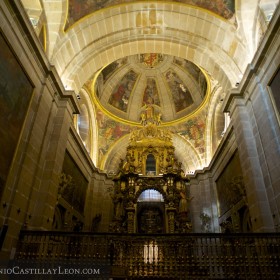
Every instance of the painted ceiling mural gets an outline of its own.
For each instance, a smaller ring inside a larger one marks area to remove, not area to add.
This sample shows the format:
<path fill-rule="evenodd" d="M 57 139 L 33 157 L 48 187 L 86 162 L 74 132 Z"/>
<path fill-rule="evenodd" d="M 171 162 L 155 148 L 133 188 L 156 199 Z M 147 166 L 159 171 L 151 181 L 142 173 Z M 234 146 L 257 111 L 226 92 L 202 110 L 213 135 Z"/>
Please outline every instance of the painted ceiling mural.
<path fill-rule="evenodd" d="M 87 15 L 97 11 L 101 9 L 120 4 L 138 2 L 133 0 L 68 0 L 68 15 L 65 27 L 65 31 L 73 24 Z M 235 10 L 235 0 L 175 0 L 171 0 L 167 2 L 174 2 L 192 5 L 195 6 L 206 9 L 217 14 L 218 15 L 223 17 L 226 19 L 230 19 L 234 16 Z M 156 0 L 159 2 L 164 0 Z"/>
<path fill-rule="evenodd" d="M 98 160 L 99 164 L 102 162 L 103 158 L 107 153 L 111 146 L 118 140 L 122 137 L 129 133 L 133 130 L 133 127 L 118 122 L 110 118 L 101 111 L 98 109 L 96 109 L 97 115 L 96 113 L 96 117 L 98 128 L 98 145 L 99 143 Z"/>
<path fill-rule="evenodd" d="M 95 106 L 96 114 L 96 118 L 98 129 L 98 144 L 99 148 L 98 153 L 98 163 L 101 163 L 111 147 L 121 138 L 136 129 L 134 126 L 127 125 L 117 121 L 109 117 Z M 184 122 L 179 123 L 171 127 L 166 127 L 173 133 L 179 135 L 191 144 L 195 148 L 202 160 L 205 156 L 205 132 L 206 126 L 207 106 L 200 113 L 196 115 L 192 118 Z M 89 92 L 90 84 L 89 83 L 83 87 Z"/>
<path fill-rule="evenodd" d="M 164 59 L 164 55 L 163 54 L 155 53 L 146 53 L 144 54 L 140 54 L 139 57 L 139 62 L 143 64 L 145 66 L 151 68 L 153 68 L 160 64 Z"/>
<path fill-rule="evenodd" d="M 97 109 L 98 138 L 99 148 L 98 161 L 100 165 L 112 145 L 116 143 L 117 140 L 135 130 L 135 127 L 120 123 L 110 118 L 101 111 Z M 175 134 L 177 134 L 192 144 L 202 159 L 205 155 L 205 139 L 206 117 L 206 110 L 205 110 L 199 114 L 191 119 L 187 121 L 167 128 Z"/>
<path fill-rule="evenodd" d="M 154 105 L 160 106 L 160 101 L 157 87 L 156 82 L 154 78 L 147 78 L 146 86 L 144 92 L 142 105 L 144 106 L 146 104 L 156 104 Z"/>
<path fill-rule="evenodd" d="M 173 62 L 181 67 L 182 67 L 189 73 L 199 86 L 202 97 L 203 99 L 207 90 L 207 82 L 204 75 L 201 71 L 196 65 L 189 61 L 182 58 L 174 57 Z"/>
<path fill-rule="evenodd" d="M 125 122 L 139 122 L 139 116 L 137 114 L 145 104 L 153 104 L 157 106 L 162 116 L 162 122 L 166 123 L 170 121 L 174 121 L 186 116 L 201 105 L 206 96 L 207 90 L 207 79 L 204 71 L 191 62 L 181 58 L 162 54 L 146 53 L 148 54 L 133 55 L 118 60 L 106 66 L 102 71 L 97 74 L 96 79 L 92 78 L 90 83 L 88 82 L 91 93 L 102 108 L 110 114 L 116 115 Z M 94 79 L 96 84 L 91 84 Z"/>
<path fill-rule="evenodd" d="M 141 125 L 139 121 L 141 110 L 145 104 L 151 104 L 156 105 L 157 110 L 163 115 L 174 106 L 176 112 L 184 111 L 188 106 L 194 103 L 194 95 L 199 96 L 201 101 L 206 97 L 207 83 L 206 77 L 199 67 L 188 61 L 180 58 L 160 55 L 147 54 L 140 56 L 130 56 L 116 61 L 107 66 L 101 71 L 97 77 L 93 76 L 84 85 L 84 89 L 93 97 L 92 101 L 95 108 L 98 133 L 98 165 L 100 165 L 109 154 L 112 147 L 119 139 L 130 133 L 138 127 L 135 124 Z M 205 158 L 205 133 L 207 110 L 207 105 L 193 116 L 166 127 L 173 133 L 177 134 L 192 146 L 199 155 L 201 159 Z M 130 118 L 131 111 L 136 115 L 135 119 Z M 124 112 L 127 112 L 127 119 L 122 118 Z M 191 84 L 192 92 L 190 93 L 187 87 Z M 112 107 L 116 108 L 119 110 L 109 111 Z M 176 115 L 172 115 L 173 120 L 177 120 Z M 133 100 L 136 97 L 137 102 Z M 192 88 L 196 88 L 195 92 Z"/>
<path fill-rule="evenodd" d="M 115 88 L 112 93 L 109 100 L 109 104 L 110 104 L 116 108 L 124 112 L 126 112 L 128 107 L 129 99 L 136 81 L 138 76 L 133 70 L 130 70 L 129 72 L 124 75 Z"/>
<path fill-rule="evenodd" d="M 134 126 L 130 126 L 116 121 L 107 116 L 103 112 L 96 108 L 97 116 L 96 116 L 98 127 L 98 138 L 99 148 L 98 161 L 100 165 L 109 150 L 113 144 L 121 138 L 136 129 Z M 172 133 L 177 134 L 189 142 L 190 142 L 202 159 L 205 157 L 205 140 L 206 118 L 207 108 L 201 112 L 197 115 L 192 118 L 191 119 L 171 127 L 167 127 Z"/>
<path fill-rule="evenodd" d="M 174 133 L 176 133 L 182 137 L 186 140 L 190 142 L 202 159 L 205 155 L 205 132 L 206 126 L 207 108 L 205 108 L 197 115 L 190 119 L 185 122 L 179 124 L 174 127 L 171 127 L 170 130 Z"/>
<path fill-rule="evenodd" d="M 191 95 L 188 89 L 177 73 L 172 70 L 168 70 L 168 71 L 165 75 L 170 91 L 172 95 L 175 107 L 176 112 L 182 111 L 193 104 L 193 100 Z"/>
<path fill-rule="evenodd" d="M 127 64 L 127 57 L 125 57 L 120 59 L 119 59 L 108 65 L 103 69 L 101 73 L 103 79 L 103 83 L 104 85 L 107 81 L 115 71 L 124 65 Z"/>

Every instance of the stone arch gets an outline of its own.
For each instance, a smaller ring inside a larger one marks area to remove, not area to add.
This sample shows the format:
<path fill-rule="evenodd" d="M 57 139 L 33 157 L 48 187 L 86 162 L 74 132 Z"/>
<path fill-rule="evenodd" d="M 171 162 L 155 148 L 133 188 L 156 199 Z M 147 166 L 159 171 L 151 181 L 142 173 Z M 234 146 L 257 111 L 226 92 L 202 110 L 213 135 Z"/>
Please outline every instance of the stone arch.
<path fill-rule="evenodd" d="M 239 76 L 244 70 L 248 62 L 246 48 L 238 38 L 234 35 L 235 31 L 235 27 L 230 23 L 214 15 L 192 7 L 179 6 L 182 7 L 178 13 L 178 21 L 174 21 L 174 15 L 170 10 L 166 10 L 167 5 L 158 3 L 157 7 L 162 13 L 163 18 L 166 20 L 166 25 L 163 24 L 164 32 L 157 34 L 142 34 L 133 22 L 138 11 L 134 6 L 127 5 L 131 8 L 127 14 L 127 19 L 119 18 L 116 12 L 119 8 L 111 8 L 99 13 L 97 18 L 93 15 L 77 24 L 67 32 L 65 38 L 59 43 L 53 60 L 64 83 L 70 85 L 75 91 L 79 90 L 92 73 L 104 66 L 124 56 L 131 55 L 142 52 L 159 52 L 185 58 L 201 66 L 216 77 L 225 89 L 235 84 Z M 108 26 L 112 26 L 112 20 L 120 20 L 122 24 L 111 30 L 101 27 Z M 228 40 L 223 40 L 226 33 Z M 201 26 L 199 30 L 193 26 Z M 91 33 L 95 28 L 96 34 Z"/>
<path fill-rule="evenodd" d="M 175 155 L 179 162 L 182 162 L 182 167 L 185 173 L 189 173 L 197 169 L 201 169 L 206 166 L 195 149 L 191 144 L 184 139 L 178 135 L 173 134 L 173 144 L 175 148 Z M 106 171 L 110 173 L 117 173 L 121 157 L 122 158 L 125 158 L 129 141 L 130 134 L 128 134 L 119 139 L 107 153 L 106 157 L 105 157 L 100 165 L 101 170 Z"/>
<path fill-rule="evenodd" d="M 195 170 L 200 169 L 202 169 L 205 165 L 200 156 L 197 152 L 195 148 L 187 141 L 180 136 L 174 134 L 173 137 L 173 144 L 175 147 L 175 155 L 179 162 L 182 162 L 182 166 L 185 173 L 190 173 Z"/>
<path fill-rule="evenodd" d="M 159 186 L 142 186 L 135 194 L 134 199 L 135 197 L 135 201 L 137 201 L 142 192 L 144 192 L 146 190 L 155 190 L 159 192 L 163 197 L 164 201 L 167 201 L 167 194 L 164 190 L 164 189 Z"/>
<path fill-rule="evenodd" d="M 46 30 L 48 35 L 47 38 L 47 55 L 50 60 L 51 60 L 56 44 L 58 41 L 60 37 L 61 33 L 63 33 L 63 26 L 66 19 L 67 13 L 64 12 L 67 10 L 67 0 L 56 1 L 50 0 L 40 0 L 44 9 L 47 23 L 47 30 Z"/>
<path fill-rule="evenodd" d="M 252 0 L 240 1 L 242 0 L 236 0 L 235 8 L 237 17 L 238 29 L 239 34 L 243 37 L 248 47 L 248 59 L 251 60 L 258 46 L 260 38 L 258 34 L 260 31 L 260 26 L 261 24 L 259 14 L 263 12 L 267 15 L 264 16 L 270 15 L 271 16 L 279 2 L 280 1 L 274 0 L 262 0 L 258 1 Z"/>
<path fill-rule="evenodd" d="M 120 159 L 124 159 L 126 155 L 127 149 L 128 143 L 129 145 L 129 140 L 130 134 L 128 134 L 119 139 L 112 147 L 107 153 L 107 154 L 100 164 L 101 169 L 110 173 L 116 173 L 118 170 Z"/>
<path fill-rule="evenodd" d="M 91 100 L 89 95 L 86 90 L 82 89 L 80 91 L 81 98 L 84 99 L 84 104 L 86 104 L 89 112 L 89 118 L 91 131 L 90 129 L 90 145 L 91 147 L 90 152 L 91 160 L 92 158 L 94 164 L 97 165 L 98 157 L 98 152 L 97 154 L 98 148 L 98 127 L 95 108 L 94 106 L 91 106 Z"/>
<path fill-rule="evenodd" d="M 239 80 L 238 76 L 241 72 L 236 70 L 235 73 L 232 69 L 237 68 L 235 67 L 231 68 L 232 62 L 227 58 L 217 53 L 209 52 L 203 48 L 191 46 L 182 45 L 178 42 L 173 41 L 169 42 L 154 40 L 148 42 L 152 44 L 141 45 L 141 41 L 123 43 L 108 50 L 100 52 L 88 60 L 84 60 L 82 64 L 74 66 L 75 62 L 73 61 L 71 66 L 74 70 L 66 76 L 62 77 L 64 84 L 70 85 L 71 88 L 77 92 L 90 77 L 89 69 L 96 71 L 109 63 L 121 58 L 121 56 L 113 55 L 110 60 L 107 57 L 111 56 L 107 53 L 117 53 L 121 50 L 128 48 L 132 50 L 126 54 L 128 55 L 133 55 L 139 52 L 145 53 L 152 52 L 155 50 L 160 50 L 160 45 L 164 44 L 170 48 L 170 52 L 160 51 L 164 54 L 172 55 L 187 59 L 196 64 L 198 64 L 216 77 L 220 84 L 226 89 L 230 88 Z M 180 56 L 178 56 L 177 50 L 180 49 Z M 193 53 L 195 58 L 190 57 L 191 53 Z M 138 49 L 138 51 L 134 50 Z"/>
<path fill-rule="evenodd" d="M 222 101 L 218 102 L 217 102 L 214 110 L 214 114 L 212 118 L 211 131 L 211 155 L 213 156 L 216 151 L 223 136 L 227 127 L 225 127 L 226 121 L 226 117 L 223 111 L 223 105 Z"/>
<path fill-rule="evenodd" d="M 217 141 L 219 141 L 218 136 L 218 135 L 220 131 L 220 135 L 225 127 L 224 124 L 224 114 L 222 110 L 223 101 L 225 96 L 225 93 L 221 87 L 216 82 L 212 91 L 211 98 L 209 102 L 209 106 L 206 127 L 206 162 L 207 166 L 209 164 L 214 152 L 215 152 L 215 147 L 217 147 Z M 214 133 L 214 127 L 219 128 L 217 129 L 219 130 Z M 215 134 L 215 139 L 212 138 Z M 220 128 L 221 126 L 222 124 L 222 129 Z M 215 143 L 212 142 L 214 141 Z"/>

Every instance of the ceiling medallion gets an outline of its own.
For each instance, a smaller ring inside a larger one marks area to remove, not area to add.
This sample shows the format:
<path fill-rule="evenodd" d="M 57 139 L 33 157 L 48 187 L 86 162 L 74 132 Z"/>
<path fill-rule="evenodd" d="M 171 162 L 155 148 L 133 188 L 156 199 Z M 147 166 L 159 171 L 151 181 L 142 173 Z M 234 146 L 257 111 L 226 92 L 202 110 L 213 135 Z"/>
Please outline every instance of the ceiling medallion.
<path fill-rule="evenodd" d="M 162 54 L 156 53 L 147 53 L 143 54 L 140 54 L 139 57 L 139 62 L 143 65 L 149 68 L 154 68 L 160 64 L 164 59 L 164 56 Z"/>

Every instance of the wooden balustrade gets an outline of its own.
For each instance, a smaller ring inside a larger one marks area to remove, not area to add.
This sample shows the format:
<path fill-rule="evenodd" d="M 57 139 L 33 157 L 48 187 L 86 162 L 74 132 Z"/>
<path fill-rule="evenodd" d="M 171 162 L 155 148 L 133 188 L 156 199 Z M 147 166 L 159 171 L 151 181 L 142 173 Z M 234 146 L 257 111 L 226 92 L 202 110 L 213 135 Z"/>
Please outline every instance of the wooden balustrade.
<path fill-rule="evenodd" d="M 164 234 L 157 235 L 121 234 L 114 234 L 102 233 L 102 234 L 59 232 L 22 231 L 16 254 L 16 260 L 34 260 L 43 262 L 75 260 L 108 265 L 112 278 L 118 276 L 122 279 L 221 279 L 280 279 L 280 235 L 272 233 L 262 234 Z"/>

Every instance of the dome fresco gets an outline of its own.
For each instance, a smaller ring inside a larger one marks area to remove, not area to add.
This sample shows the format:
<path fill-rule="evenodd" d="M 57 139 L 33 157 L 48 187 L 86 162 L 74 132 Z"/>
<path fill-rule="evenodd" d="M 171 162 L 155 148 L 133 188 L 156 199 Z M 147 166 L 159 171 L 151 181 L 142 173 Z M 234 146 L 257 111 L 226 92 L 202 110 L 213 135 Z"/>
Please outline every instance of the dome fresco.
<path fill-rule="evenodd" d="M 223 110 L 229 105 L 224 106 L 230 89 L 240 82 L 264 35 L 271 17 L 279 2 L 275 0 L 245 1 L 225 0 L 165 0 L 149 1 L 121 0 L 93 0 L 41 1 L 23 0 L 22 2 L 32 23 L 34 24 L 34 13 L 40 1 L 42 9 L 42 25 L 34 26 L 36 34 L 44 33 L 46 41 L 46 54 L 56 69 L 66 90 L 70 90 L 77 95 L 81 116 L 75 118 L 75 126 L 84 144 L 90 146 L 90 155 L 96 167 L 103 171 L 115 171 L 118 167 L 118 162 L 125 154 L 125 147 L 129 141 L 130 134 L 141 127 L 140 117 L 147 104 L 153 104 L 156 116 L 160 116 L 161 129 L 169 129 L 172 133 L 177 155 L 182 163 L 186 172 L 191 172 L 207 167 L 219 146 L 230 123 L 230 115 Z"/>
<path fill-rule="evenodd" d="M 95 108 L 98 131 L 98 165 L 103 169 L 113 171 L 111 164 L 118 166 L 116 157 L 111 158 L 115 146 L 126 145 L 129 138 L 129 134 L 140 126 L 140 120 L 141 114 L 148 104 L 152 104 L 157 114 L 161 114 L 161 123 L 176 136 L 181 148 L 184 149 L 183 140 L 195 150 L 200 160 L 204 161 L 205 147 L 205 133 L 208 104 L 211 88 L 211 77 L 202 69 L 191 62 L 181 58 L 162 54 L 146 53 L 122 58 L 106 66 L 85 83 L 84 88 L 91 97 Z M 187 163 L 183 163 L 188 171 L 192 169 Z M 118 149 L 119 157 L 122 151 Z"/>
<path fill-rule="evenodd" d="M 100 71 L 94 79 L 95 83 L 91 84 L 91 93 L 100 109 L 109 115 L 115 117 L 124 122 L 139 124 L 140 118 L 140 114 L 145 105 L 152 104 L 162 116 L 162 122 L 167 124 L 171 122 L 179 120 L 188 116 L 202 107 L 206 98 L 208 92 L 210 91 L 206 75 L 200 68 L 191 62 L 184 59 L 172 56 L 154 53 L 148 53 L 130 56 L 118 60 L 108 65 Z"/>

